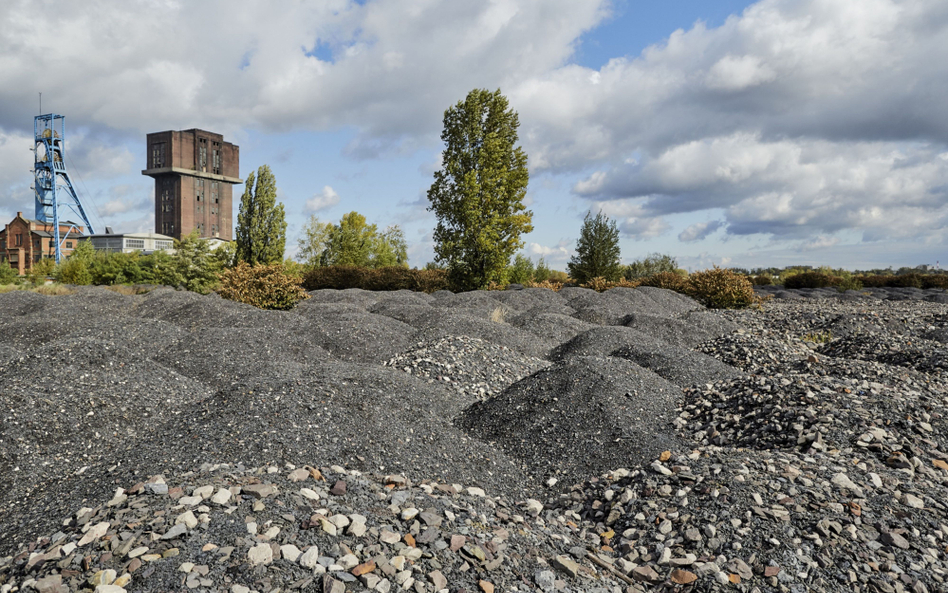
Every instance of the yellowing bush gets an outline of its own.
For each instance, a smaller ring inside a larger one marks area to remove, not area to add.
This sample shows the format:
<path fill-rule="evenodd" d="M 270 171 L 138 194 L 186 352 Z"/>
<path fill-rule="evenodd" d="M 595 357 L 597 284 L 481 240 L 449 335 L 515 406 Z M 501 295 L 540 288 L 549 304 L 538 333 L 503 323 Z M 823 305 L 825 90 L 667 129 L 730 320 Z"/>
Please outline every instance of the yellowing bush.
<path fill-rule="evenodd" d="M 300 301 L 310 297 L 301 286 L 299 277 L 290 274 L 280 265 L 260 265 L 250 266 L 244 261 L 236 266 L 220 274 L 221 285 L 218 291 L 221 297 L 255 306 L 262 309 L 281 310 L 290 310 Z"/>
<path fill-rule="evenodd" d="M 706 271 L 693 273 L 688 277 L 685 293 L 709 308 L 719 309 L 732 308 L 745 308 L 757 302 L 751 283 L 746 277 L 726 269 L 715 267 Z"/>
<path fill-rule="evenodd" d="M 688 278 L 674 272 L 660 272 L 639 280 L 639 286 L 645 286 L 673 290 L 679 292 L 684 292 L 688 282 Z"/>

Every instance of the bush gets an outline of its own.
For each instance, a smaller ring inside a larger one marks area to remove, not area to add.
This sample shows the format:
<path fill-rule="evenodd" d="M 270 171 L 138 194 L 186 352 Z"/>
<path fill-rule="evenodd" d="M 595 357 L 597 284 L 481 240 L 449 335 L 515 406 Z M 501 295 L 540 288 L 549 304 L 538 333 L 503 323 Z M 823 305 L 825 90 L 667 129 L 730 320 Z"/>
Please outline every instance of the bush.
<path fill-rule="evenodd" d="M 442 269 L 410 269 L 400 266 L 395 266 L 373 269 L 350 266 L 324 266 L 309 270 L 303 277 L 303 286 L 306 290 L 359 288 L 366 290 L 380 291 L 409 290 L 430 293 L 448 288 L 447 271 Z"/>
<path fill-rule="evenodd" d="M 626 279 L 631 280 L 652 276 L 664 272 L 675 273 L 677 269 L 677 260 L 671 256 L 658 253 L 653 253 L 640 260 L 637 260 L 625 267 L 623 275 Z"/>
<path fill-rule="evenodd" d="M 870 287 L 874 288 L 885 287 L 888 279 L 893 276 L 877 275 L 859 275 L 854 277 L 865 287 Z"/>
<path fill-rule="evenodd" d="M 12 268 L 7 261 L 0 261 L 0 285 L 8 285 L 16 283 L 18 278 L 17 271 Z"/>
<path fill-rule="evenodd" d="M 948 289 L 948 275 L 944 274 L 929 274 L 921 277 L 922 289 L 929 289 L 934 288 L 941 289 Z"/>
<path fill-rule="evenodd" d="M 507 281 L 511 283 L 524 284 L 533 280 L 535 271 L 533 262 L 527 257 L 519 253 L 515 256 L 514 263 L 507 268 Z"/>
<path fill-rule="evenodd" d="M 891 276 L 887 278 L 886 286 L 890 287 L 911 288 L 922 288 L 922 275 L 915 273 L 911 273 L 905 274 Z"/>
<path fill-rule="evenodd" d="M 40 285 L 45 284 L 46 278 L 54 273 L 55 267 L 55 260 L 51 258 L 42 258 L 38 261 L 34 262 L 30 269 L 27 273 L 27 277 L 33 285 Z"/>
<path fill-rule="evenodd" d="M 233 268 L 223 271 L 220 275 L 221 283 L 218 293 L 224 298 L 252 305 L 261 309 L 280 310 L 291 310 L 299 301 L 310 298 L 300 284 L 300 279 L 286 271 L 281 264 L 251 266 L 244 261 Z"/>
<path fill-rule="evenodd" d="M 675 272 L 671 271 L 665 271 L 645 277 L 638 281 L 638 285 L 673 290 L 679 292 L 685 292 L 688 282 L 687 278 L 682 276 Z"/>
<path fill-rule="evenodd" d="M 728 270 L 715 267 L 709 270 L 693 273 L 688 277 L 685 293 L 709 308 L 717 309 L 734 308 L 745 308 L 757 302 L 751 283 L 746 277 Z"/>
<path fill-rule="evenodd" d="M 833 287 L 840 285 L 843 279 L 838 276 L 827 274 L 820 272 L 803 272 L 789 277 L 784 280 L 784 287 L 788 289 L 816 288 Z"/>
<path fill-rule="evenodd" d="M 92 284 L 92 275 L 89 269 L 88 262 L 82 258 L 69 257 L 59 265 L 56 271 L 56 280 L 62 283 L 77 285 L 88 285 Z"/>
<path fill-rule="evenodd" d="M 836 287 L 839 292 L 845 292 L 849 290 L 860 290 L 864 287 L 857 277 L 850 275 L 842 278 L 841 277 L 841 281 Z"/>
<path fill-rule="evenodd" d="M 762 274 L 755 276 L 751 277 L 751 281 L 754 286 L 768 286 L 774 284 L 773 278 L 768 274 Z"/>

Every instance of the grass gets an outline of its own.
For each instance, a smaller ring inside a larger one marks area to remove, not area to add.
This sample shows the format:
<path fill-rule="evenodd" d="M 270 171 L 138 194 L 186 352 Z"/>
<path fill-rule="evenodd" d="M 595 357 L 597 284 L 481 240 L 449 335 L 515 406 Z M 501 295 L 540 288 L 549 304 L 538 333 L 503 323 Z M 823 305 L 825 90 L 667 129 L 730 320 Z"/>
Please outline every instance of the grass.
<path fill-rule="evenodd" d="M 810 342 L 814 343 L 823 344 L 830 342 L 833 338 L 831 331 L 821 332 L 809 333 L 801 339 L 805 342 Z"/>
<path fill-rule="evenodd" d="M 62 284 L 47 284 L 35 286 L 30 284 L 9 284 L 0 286 L 0 294 L 25 290 L 49 296 L 58 296 L 75 294 L 74 290 Z"/>

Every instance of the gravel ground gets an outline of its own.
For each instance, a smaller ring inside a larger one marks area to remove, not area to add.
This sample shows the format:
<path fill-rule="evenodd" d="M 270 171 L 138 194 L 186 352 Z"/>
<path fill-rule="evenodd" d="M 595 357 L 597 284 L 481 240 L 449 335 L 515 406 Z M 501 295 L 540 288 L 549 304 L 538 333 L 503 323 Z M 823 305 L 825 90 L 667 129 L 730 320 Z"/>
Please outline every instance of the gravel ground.
<path fill-rule="evenodd" d="M 232 593 L 291 591 L 467 592 L 516 591 L 623 593 L 630 591 L 948 591 L 948 440 L 946 436 L 948 310 L 945 291 L 908 289 L 759 291 L 774 297 L 759 310 L 710 312 L 683 296 L 657 289 L 616 289 L 600 294 L 584 289 L 419 294 L 320 290 L 293 312 L 266 312 L 218 298 L 162 289 L 131 298 L 93 287 L 59 298 L 18 291 L 1 295 L 0 394 L 0 592 L 226 591 Z"/>

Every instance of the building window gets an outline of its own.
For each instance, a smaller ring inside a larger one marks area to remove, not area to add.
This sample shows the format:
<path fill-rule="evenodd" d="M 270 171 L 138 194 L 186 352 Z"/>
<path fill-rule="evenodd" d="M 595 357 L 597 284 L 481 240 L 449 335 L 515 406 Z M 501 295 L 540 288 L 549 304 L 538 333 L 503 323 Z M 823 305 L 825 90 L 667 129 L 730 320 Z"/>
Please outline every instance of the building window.
<path fill-rule="evenodd" d="M 157 240 L 155 242 L 155 250 L 161 250 L 172 249 L 173 243 L 169 241 Z"/>
<path fill-rule="evenodd" d="M 68 249 L 72 249 L 73 247 L 73 242 L 71 241 L 66 241 L 65 243 L 65 247 Z"/>
<path fill-rule="evenodd" d="M 163 234 L 167 234 L 169 235 L 174 233 L 174 223 L 164 222 L 162 225 L 162 232 Z"/>
<path fill-rule="evenodd" d="M 145 247 L 145 243 L 143 239 L 125 239 L 125 248 L 130 249 L 134 249 L 143 250 Z"/>
<path fill-rule="evenodd" d="M 220 147 L 220 143 L 214 141 L 213 146 L 213 173 L 220 175 L 221 173 L 221 162 Z"/>
<path fill-rule="evenodd" d="M 205 185 L 203 179 L 195 179 L 194 184 L 195 199 L 199 202 L 203 200 L 205 193 Z"/>
<path fill-rule="evenodd" d="M 198 169 L 203 172 L 206 172 L 207 168 L 207 140 L 202 138 L 203 139 L 199 139 L 199 156 Z"/>
<path fill-rule="evenodd" d="M 165 159 L 165 143 L 156 143 L 152 145 L 152 168 L 160 168 L 164 167 Z"/>
<path fill-rule="evenodd" d="M 19 234 L 15 234 L 15 246 L 19 247 L 22 246 L 22 234 L 18 233 Z"/>

